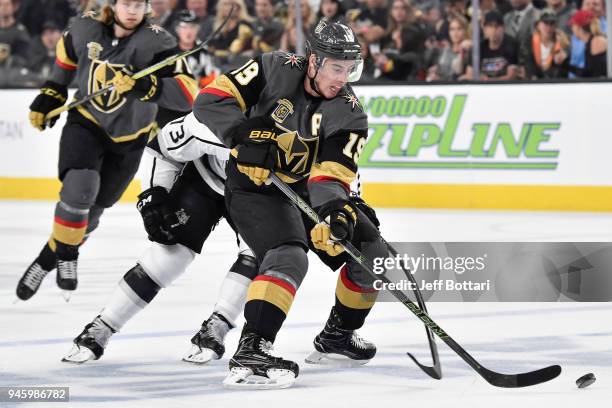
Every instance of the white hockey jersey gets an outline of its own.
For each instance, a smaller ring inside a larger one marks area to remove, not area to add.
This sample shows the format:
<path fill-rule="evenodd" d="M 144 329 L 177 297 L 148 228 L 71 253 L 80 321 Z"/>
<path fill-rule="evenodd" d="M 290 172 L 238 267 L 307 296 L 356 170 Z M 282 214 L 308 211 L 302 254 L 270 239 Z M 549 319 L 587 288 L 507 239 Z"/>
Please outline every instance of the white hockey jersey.
<path fill-rule="evenodd" d="M 225 166 L 229 158 L 230 150 L 223 145 L 210 129 L 196 119 L 192 112 L 185 116 L 170 122 L 159 132 L 156 143 L 149 143 L 145 151 L 141 164 L 141 177 L 143 190 L 156 186 L 162 186 L 169 191 L 186 162 L 193 162 L 203 180 L 216 192 L 222 195 L 224 194 L 225 172 Z"/>

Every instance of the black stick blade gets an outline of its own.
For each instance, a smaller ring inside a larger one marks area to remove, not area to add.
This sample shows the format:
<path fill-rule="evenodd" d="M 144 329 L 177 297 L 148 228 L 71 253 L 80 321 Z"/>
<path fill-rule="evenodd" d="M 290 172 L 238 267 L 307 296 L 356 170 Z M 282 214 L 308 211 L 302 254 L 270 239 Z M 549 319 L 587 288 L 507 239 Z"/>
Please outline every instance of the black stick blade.
<path fill-rule="evenodd" d="M 421 370 L 431 377 L 435 379 L 440 380 L 442 377 L 441 367 L 439 363 L 439 361 L 435 361 L 435 365 L 432 367 L 421 364 L 411 353 L 406 353 Z"/>
<path fill-rule="evenodd" d="M 480 373 L 486 381 L 495 386 L 506 388 L 516 388 L 532 386 L 549 381 L 559 376 L 562 371 L 560 365 L 554 365 L 526 373 L 516 374 L 503 374 L 491 371 L 481 366 L 482 373 L 481 371 Z"/>

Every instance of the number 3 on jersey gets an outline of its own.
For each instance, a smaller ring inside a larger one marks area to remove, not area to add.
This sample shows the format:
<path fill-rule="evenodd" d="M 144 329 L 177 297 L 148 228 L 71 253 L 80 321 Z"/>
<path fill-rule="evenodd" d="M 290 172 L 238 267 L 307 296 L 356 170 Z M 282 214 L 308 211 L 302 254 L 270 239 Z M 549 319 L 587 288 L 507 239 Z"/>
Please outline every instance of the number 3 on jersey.
<path fill-rule="evenodd" d="M 259 71 L 259 65 L 255 60 L 250 60 L 241 67 L 231 72 L 234 76 L 236 80 L 240 85 L 245 86 L 258 75 Z"/>
<path fill-rule="evenodd" d="M 344 155 L 352 159 L 356 165 L 358 161 L 363 149 L 365 142 L 366 138 L 359 135 L 355 133 L 349 133 L 349 140 L 345 146 L 343 150 Z"/>

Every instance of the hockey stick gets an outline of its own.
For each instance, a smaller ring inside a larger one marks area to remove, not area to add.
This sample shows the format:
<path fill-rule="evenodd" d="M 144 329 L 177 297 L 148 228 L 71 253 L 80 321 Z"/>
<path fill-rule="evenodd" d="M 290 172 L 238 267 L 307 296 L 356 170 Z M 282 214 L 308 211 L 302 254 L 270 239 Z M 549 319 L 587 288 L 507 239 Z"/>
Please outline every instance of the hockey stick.
<path fill-rule="evenodd" d="M 229 20 L 233 13 L 235 6 L 233 5 L 228 15 L 218 28 L 203 42 L 197 47 L 191 50 L 170 56 L 163 60 L 132 75 L 131 78 L 137 80 L 153 73 L 165 67 L 173 64 L 177 61 L 200 51 L 213 39 L 219 34 Z M 49 112 L 45 118 L 46 122 L 66 111 L 73 109 L 109 92 L 114 89 L 114 85 L 110 85 L 97 91 L 67 105 L 64 105 Z"/>
<path fill-rule="evenodd" d="M 398 290 L 388 290 L 429 328 L 482 377 L 489 383 L 494 386 L 506 388 L 514 388 L 530 386 L 549 381 L 560 375 L 562 368 L 558 365 L 554 365 L 533 371 L 517 374 L 503 374 L 490 370 L 483 366 L 476 360 L 439 326 L 426 312 L 421 309 L 402 292 Z M 321 220 L 316 212 L 296 193 L 275 174 L 271 172 L 268 180 L 275 185 L 302 211 L 315 223 L 320 223 Z M 385 275 L 377 275 L 369 265 L 365 256 L 348 241 L 339 242 L 348 254 L 372 277 L 385 283 L 392 283 Z"/>
<path fill-rule="evenodd" d="M 433 362 L 433 366 L 426 366 L 420 363 L 413 354 L 407 352 L 408 357 L 412 359 L 415 364 L 431 377 L 438 380 L 442 378 L 442 370 L 436 343 L 433 334 L 428 326 L 425 324 L 425 329 Z M 415 289 L 413 290 L 419 307 L 424 313 L 428 314 L 425 302 L 414 278 L 410 271 L 401 266 L 401 268 L 408 279 L 412 284 Z M 385 243 L 388 249 L 395 257 L 398 253 L 383 237 L 379 235 L 380 239 Z"/>

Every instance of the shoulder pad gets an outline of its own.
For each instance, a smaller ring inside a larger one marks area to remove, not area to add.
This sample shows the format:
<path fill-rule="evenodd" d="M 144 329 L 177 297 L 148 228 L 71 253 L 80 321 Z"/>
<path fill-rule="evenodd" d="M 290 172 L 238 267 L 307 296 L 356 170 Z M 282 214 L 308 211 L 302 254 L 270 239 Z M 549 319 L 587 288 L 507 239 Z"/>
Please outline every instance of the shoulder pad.
<path fill-rule="evenodd" d="M 141 30 L 145 37 L 146 38 L 151 38 L 152 43 L 153 47 L 161 51 L 171 48 L 175 48 L 177 46 L 177 42 L 175 38 L 166 30 L 162 27 L 147 20 L 144 24 Z"/>
<path fill-rule="evenodd" d="M 333 112 L 333 120 L 326 120 L 324 113 L 324 119 L 322 125 L 326 134 L 330 135 L 342 129 L 348 129 L 352 130 L 367 129 L 368 125 L 367 116 L 364 112 L 359 100 L 353 92 L 351 88 L 347 86 L 345 90 L 335 98 L 324 102 L 324 112 L 329 112 Z"/>

